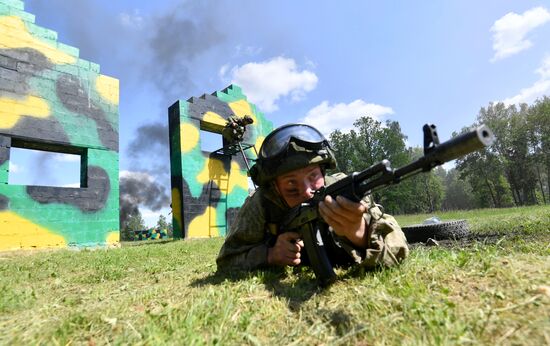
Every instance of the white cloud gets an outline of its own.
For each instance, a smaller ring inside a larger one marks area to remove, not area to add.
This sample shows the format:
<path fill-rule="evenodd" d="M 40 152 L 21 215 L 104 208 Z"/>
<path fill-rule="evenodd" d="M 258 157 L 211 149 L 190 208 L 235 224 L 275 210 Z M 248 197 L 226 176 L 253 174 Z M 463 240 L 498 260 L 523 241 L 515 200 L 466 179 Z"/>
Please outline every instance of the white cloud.
<path fill-rule="evenodd" d="M 330 105 L 328 101 L 324 101 L 320 104 L 309 111 L 301 121 L 305 123 L 314 125 L 318 129 L 326 136 L 333 131 L 337 129 L 347 133 L 353 126 L 354 121 L 363 116 L 369 116 L 378 120 L 385 115 L 394 113 L 392 108 L 366 102 L 359 99 L 347 104 L 341 103 Z"/>
<path fill-rule="evenodd" d="M 539 74 L 541 77 L 541 79 L 550 79 L 550 55 L 548 56 L 546 56 L 542 64 L 535 72 Z"/>
<path fill-rule="evenodd" d="M 133 178 L 137 180 L 141 180 L 154 181 L 155 179 L 153 176 L 145 172 L 139 172 L 123 170 L 119 172 L 119 178 Z"/>
<path fill-rule="evenodd" d="M 277 102 L 284 97 L 290 97 L 292 101 L 298 101 L 304 98 L 305 94 L 315 89 L 319 78 L 312 72 L 307 70 L 300 71 L 293 59 L 281 57 L 275 57 L 270 60 L 258 63 L 254 62 L 248 63 L 241 66 L 233 67 L 230 72 L 231 83 L 238 85 L 243 89 L 249 100 L 259 106 L 260 110 L 264 112 L 272 112 L 278 109 Z M 229 68 L 225 65 L 220 70 L 220 75 L 223 79 Z"/>
<path fill-rule="evenodd" d="M 544 7 L 536 7 L 525 12 L 521 15 L 511 12 L 496 21 L 491 28 L 493 35 L 493 47 L 495 54 L 491 60 L 493 62 L 507 57 L 529 48 L 532 46 L 532 42 L 525 38 L 527 34 L 534 29 L 550 21 L 550 14 Z"/>
<path fill-rule="evenodd" d="M 522 89 L 518 95 L 508 98 L 502 101 L 504 103 L 507 105 L 523 103 L 531 103 L 540 97 L 549 93 L 550 93 L 550 80 L 541 80 L 536 82 L 533 86 L 526 88 Z"/>
<path fill-rule="evenodd" d="M 225 64 L 220 68 L 219 73 L 219 75 L 220 79 L 224 79 L 230 67 L 230 65 L 229 64 Z"/>
<path fill-rule="evenodd" d="M 80 155 L 69 154 L 55 153 L 56 154 L 52 154 L 55 161 L 62 162 L 80 162 L 81 158 Z"/>
<path fill-rule="evenodd" d="M 525 103 L 530 103 L 534 102 L 538 98 L 550 94 L 550 56 L 547 56 L 543 61 L 541 65 L 535 72 L 540 75 L 540 79 L 538 80 L 531 86 L 520 90 L 519 94 L 509 98 L 504 99 L 502 102 L 507 105 Z"/>
<path fill-rule="evenodd" d="M 119 14 L 119 20 L 121 24 L 125 27 L 132 29 L 139 29 L 143 27 L 144 19 L 139 9 L 134 9 L 131 13 L 127 13 L 125 12 Z"/>

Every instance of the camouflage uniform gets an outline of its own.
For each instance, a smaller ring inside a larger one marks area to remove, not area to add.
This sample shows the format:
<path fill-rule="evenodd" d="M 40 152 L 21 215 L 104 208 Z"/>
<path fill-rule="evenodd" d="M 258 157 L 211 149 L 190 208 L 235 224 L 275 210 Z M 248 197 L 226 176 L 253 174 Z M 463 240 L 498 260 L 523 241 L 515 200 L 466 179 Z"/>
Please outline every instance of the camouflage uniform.
<path fill-rule="evenodd" d="M 252 270 L 268 266 L 267 259 L 268 247 L 273 246 L 276 236 L 272 234 L 276 229 L 276 222 L 269 222 L 280 220 L 287 210 L 281 198 L 272 188 L 260 187 L 253 195 L 247 198 L 230 230 L 217 258 L 218 270 L 225 270 L 239 269 Z M 397 264 L 407 257 L 409 251 L 404 234 L 393 217 L 384 213 L 367 197 L 364 201 L 368 207 L 368 211 L 363 215 L 368 226 L 368 244 L 367 249 L 360 249 L 353 245 L 350 241 L 331 232 L 332 241 L 325 242 L 332 264 L 351 264 L 356 263 L 369 268 L 373 268 L 377 266 L 392 266 Z M 346 175 L 339 174 L 324 177 L 328 186 Z"/>
<path fill-rule="evenodd" d="M 252 117 L 248 116 L 241 117 L 237 116 L 231 116 L 227 119 L 227 123 L 222 131 L 222 136 L 227 143 L 231 144 L 243 141 L 245 130 L 246 132 L 246 126 L 253 123 Z"/>

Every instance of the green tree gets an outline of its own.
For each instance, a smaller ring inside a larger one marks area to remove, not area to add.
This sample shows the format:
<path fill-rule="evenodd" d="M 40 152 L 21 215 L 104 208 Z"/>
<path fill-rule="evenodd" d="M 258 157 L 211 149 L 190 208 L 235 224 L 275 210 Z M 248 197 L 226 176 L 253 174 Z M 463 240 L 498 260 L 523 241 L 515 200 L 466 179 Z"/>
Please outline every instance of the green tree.
<path fill-rule="evenodd" d="M 347 133 L 343 133 L 339 130 L 332 132 L 329 136 L 332 148 L 336 157 L 338 165 L 337 171 L 339 171 L 348 174 L 354 171 L 354 164 L 353 155 L 355 155 L 353 148 L 353 143 L 351 139 L 351 134 Z"/>
<path fill-rule="evenodd" d="M 406 201 L 400 201 L 405 208 L 399 212 L 410 213 L 430 213 L 440 209 L 445 193 L 443 181 L 442 177 L 445 173 L 443 167 L 439 167 L 431 171 L 420 173 L 408 180 L 403 181 L 400 185 L 403 185 L 402 189 L 406 189 L 406 193 L 401 196 L 406 196 Z M 424 155 L 422 147 L 409 148 L 410 161 L 416 160 Z"/>
<path fill-rule="evenodd" d="M 385 159 L 390 161 L 393 168 L 397 168 L 405 165 L 422 155 L 422 149 L 416 148 L 406 148 L 405 141 L 407 137 L 401 132 L 401 127 L 397 121 L 387 121 L 383 126 L 381 122 L 369 117 L 362 117 L 354 122 L 354 128 L 348 134 L 340 131 L 334 131 L 329 137 L 338 162 L 340 171 L 348 174 L 354 171 L 362 170 Z M 443 181 L 432 172 L 422 174 L 385 189 L 382 193 L 374 193 L 375 200 L 384 206 L 386 211 L 395 214 L 418 212 L 429 212 L 440 208 L 444 194 Z"/>
<path fill-rule="evenodd" d="M 475 202 L 472 196 L 471 186 L 463 180 L 459 179 L 459 171 L 455 168 L 451 168 L 446 174 L 444 178 L 445 192 L 445 196 L 442 205 L 442 210 L 461 210 L 470 209 L 475 207 Z"/>
<path fill-rule="evenodd" d="M 146 229 L 145 223 L 139 209 L 137 209 L 127 217 L 126 225 L 125 225 L 123 230 L 124 240 L 134 240 L 134 232 Z"/>
<path fill-rule="evenodd" d="M 502 165 L 498 156 L 492 152 L 490 148 L 485 149 L 474 152 L 456 160 L 456 165 L 457 169 L 460 173 L 460 179 L 467 181 L 470 185 L 473 196 L 476 203 L 473 207 L 477 208 L 492 207 L 498 207 L 496 208 L 511 206 L 512 202 L 510 186 L 505 178 L 504 180 Z"/>
<path fill-rule="evenodd" d="M 511 190 L 513 199 L 516 205 L 524 205 L 537 203 L 536 194 L 536 174 L 534 162 L 534 158 L 530 151 L 530 145 L 533 141 L 528 132 L 527 114 L 530 108 L 525 104 L 519 105 L 519 110 L 515 105 L 507 106 L 502 103 L 495 104 L 491 103 L 487 108 L 482 108 L 478 116 L 478 121 L 487 125 L 492 129 L 495 134 L 496 140 L 492 148 L 498 156 L 498 161 L 500 163 Z"/>
<path fill-rule="evenodd" d="M 167 220 L 165 216 L 161 214 L 157 222 L 156 228 L 162 230 L 168 230 L 168 225 L 169 227 Z"/>
<path fill-rule="evenodd" d="M 527 117 L 527 125 L 529 137 L 530 150 L 533 156 L 533 163 L 536 173 L 538 183 L 543 203 L 550 203 L 550 97 L 544 96 L 543 98 L 536 101 L 534 105 L 530 107 Z"/>
<path fill-rule="evenodd" d="M 331 144 L 338 162 L 340 171 L 348 174 L 354 171 L 362 170 L 384 159 L 390 160 L 393 166 L 397 166 L 402 165 L 407 162 L 408 157 L 405 142 L 407 137 L 402 134 L 399 123 L 395 121 L 386 121 L 385 126 L 380 122 L 370 117 L 361 117 L 354 122 L 354 128 L 348 133 L 343 133 L 338 130 L 331 133 L 329 137 Z"/>

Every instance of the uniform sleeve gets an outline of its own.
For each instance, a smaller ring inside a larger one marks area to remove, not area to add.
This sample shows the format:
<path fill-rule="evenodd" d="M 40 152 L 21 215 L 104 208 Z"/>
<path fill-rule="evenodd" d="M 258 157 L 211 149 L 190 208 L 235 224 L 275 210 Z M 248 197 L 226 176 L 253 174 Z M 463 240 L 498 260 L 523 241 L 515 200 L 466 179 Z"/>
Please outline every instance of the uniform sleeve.
<path fill-rule="evenodd" d="M 218 270 L 222 271 L 233 270 L 251 270 L 263 267 L 267 265 L 267 253 L 268 249 L 267 245 L 265 229 L 265 213 L 262 207 L 260 193 L 254 193 L 254 195 L 248 197 L 241 208 L 219 253 L 216 261 Z"/>
<path fill-rule="evenodd" d="M 367 268 L 374 268 L 380 266 L 384 266 L 388 267 L 397 265 L 407 257 L 409 252 L 408 245 L 404 234 L 394 217 L 381 211 L 379 207 L 370 200 L 369 195 L 363 200 L 368 206 L 368 210 L 364 215 L 367 227 L 368 244 L 366 249 L 360 249 L 355 246 L 346 238 L 337 236 L 334 232 L 332 232 L 335 242 L 351 256 L 355 262 Z"/>
<path fill-rule="evenodd" d="M 379 266 L 394 266 L 400 263 L 408 256 L 409 250 L 406 238 L 403 232 L 394 217 L 384 213 L 375 204 L 369 208 L 369 212 L 365 216 L 368 227 L 368 245 L 363 260 L 360 264 L 368 268 L 373 268 Z"/>

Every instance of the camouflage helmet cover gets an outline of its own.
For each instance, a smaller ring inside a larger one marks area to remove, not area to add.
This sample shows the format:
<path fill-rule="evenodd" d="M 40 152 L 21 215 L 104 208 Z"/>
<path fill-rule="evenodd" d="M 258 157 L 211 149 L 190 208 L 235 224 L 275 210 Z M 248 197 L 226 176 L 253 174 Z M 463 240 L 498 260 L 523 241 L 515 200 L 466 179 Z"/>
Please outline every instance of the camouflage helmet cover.
<path fill-rule="evenodd" d="M 265 185 L 280 175 L 313 164 L 317 164 L 326 169 L 331 169 L 336 167 L 336 161 L 329 144 L 325 137 L 316 129 L 310 125 L 302 124 L 288 124 L 280 127 L 271 132 L 264 140 L 260 149 L 255 165 L 251 167 L 251 177 L 254 183 L 260 186 Z"/>

